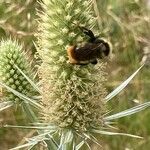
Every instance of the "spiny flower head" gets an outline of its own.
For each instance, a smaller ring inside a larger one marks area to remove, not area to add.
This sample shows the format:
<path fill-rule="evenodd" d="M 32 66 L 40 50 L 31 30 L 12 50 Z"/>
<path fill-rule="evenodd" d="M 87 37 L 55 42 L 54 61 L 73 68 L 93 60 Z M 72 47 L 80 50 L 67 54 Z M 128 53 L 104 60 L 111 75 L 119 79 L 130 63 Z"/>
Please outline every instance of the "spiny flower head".
<path fill-rule="evenodd" d="M 33 89 L 30 84 L 27 80 L 16 67 L 16 66 L 20 68 L 23 72 L 25 74 L 32 78 L 33 78 L 33 74 L 31 70 L 31 65 L 27 56 L 22 50 L 23 49 L 22 46 L 17 43 L 17 41 L 13 41 L 9 39 L 10 40 L 3 41 L 3 39 L 0 43 L 0 82 L 1 82 L 13 89 L 25 95 L 30 96 L 33 91 L 32 89 Z M 4 97 L 15 102 L 18 102 L 20 99 L 12 93 L 3 88 L 2 91 Z"/>
<path fill-rule="evenodd" d="M 105 65 L 99 62 L 96 66 L 90 64 L 85 66 L 73 65 L 68 62 L 68 58 L 67 54 L 66 49 L 69 45 L 75 45 L 83 42 L 88 39 L 82 32 L 78 26 L 84 26 L 92 30 L 96 24 L 96 20 L 92 7 L 92 1 L 90 0 L 49 0 L 50 1 L 44 0 L 43 1 L 42 5 L 44 12 L 39 14 L 41 20 L 39 24 L 38 43 L 38 52 L 42 59 L 43 63 L 39 70 L 39 74 L 41 78 L 42 96 L 42 100 L 45 105 L 44 109 L 42 111 L 44 120 L 47 122 L 53 123 L 61 127 L 70 127 L 77 130 L 84 131 L 91 127 L 96 127 L 103 124 L 102 117 L 105 111 L 105 105 L 103 101 L 104 97 L 106 93 L 103 84 L 106 80 L 104 71 Z"/>
<path fill-rule="evenodd" d="M 67 61 L 66 55 L 66 51 L 65 51 L 68 45 L 71 45 L 83 42 L 84 35 L 80 29 L 79 26 L 85 26 L 89 28 L 93 28 L 94 24 L 95 26 L 96 19 L 93 14 L 92 7 L 92 1 L 90 0 L 64 0 L 63 2 L 60 0 L 52 0 L 46 1 L 48 0 L 43 0 L 42 6 L 44 11 L 43 12 L 39 12 L 39 16 L 41 20 L 39 24 L 39 31 L 40 31 L 38 35 L 40 42 L 39 40 L 39 45 L 41 46 L 39 50 L 39 53 L 43 60 L 44 61 L 51 63 L 53 63 L 53 60 L 47 58 L 55 57 L 55 62 L 63 64 L 60 56 L 64 56 Z"/>

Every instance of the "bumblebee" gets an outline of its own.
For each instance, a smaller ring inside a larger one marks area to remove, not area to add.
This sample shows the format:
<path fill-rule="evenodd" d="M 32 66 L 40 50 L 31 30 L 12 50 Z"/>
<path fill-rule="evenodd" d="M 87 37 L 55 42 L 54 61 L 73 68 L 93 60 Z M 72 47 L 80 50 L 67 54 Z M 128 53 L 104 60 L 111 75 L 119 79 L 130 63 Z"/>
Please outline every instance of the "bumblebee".
<path fill-rule="evenodd" d="M 97 60 L 98 58 L 101 59 L 104 57 L 109 55 L 110 51 L 110 46 L 107 42 L 102 39 L 98 38 L 98 36 L 95 36 L 92 31 L 84 27 L 80 27 L 80 28 L 83 32 L 85 34 L 88 36 L 89 36 L 89 40 L 82 46 L 81 47 L 77 47 L 77 45 L 69 46 L 67 49 L 67 53 L 69 58 L 69 62 L 72 64 L 85 65 L 90 63 L 93 64 L 97 64 L 98 61 Z"/>

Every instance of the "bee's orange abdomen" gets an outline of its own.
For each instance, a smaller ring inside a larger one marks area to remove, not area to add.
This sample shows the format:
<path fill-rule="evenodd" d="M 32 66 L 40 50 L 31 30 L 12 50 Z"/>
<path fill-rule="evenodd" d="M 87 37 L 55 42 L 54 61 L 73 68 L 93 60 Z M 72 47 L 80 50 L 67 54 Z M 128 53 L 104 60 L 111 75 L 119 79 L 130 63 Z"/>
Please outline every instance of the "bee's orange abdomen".
<path fill-rule="evenodd" d="M 70 46 L 67 48 L 67 52 L 69 59 L 69 60 L 71 64 L 77 64 L 78 62 L 75 57 L 75 50 L 76 46 Z"/>

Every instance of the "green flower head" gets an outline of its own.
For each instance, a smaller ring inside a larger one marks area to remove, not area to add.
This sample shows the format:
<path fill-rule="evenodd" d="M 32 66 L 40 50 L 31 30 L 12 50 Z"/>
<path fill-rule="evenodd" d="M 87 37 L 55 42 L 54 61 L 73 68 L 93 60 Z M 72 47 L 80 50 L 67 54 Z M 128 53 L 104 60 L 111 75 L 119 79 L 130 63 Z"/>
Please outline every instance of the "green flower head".
<path fill-rule="evenodd" d="M 43 91 L 42 96 L 42 101 L 45 105 L 44 110 L 42 110 L 44 119 L 47 122 L 53 123 L 61 127 L 70 127 L 75 129 L 84 131 L 91 127 L 97 127 L 103 123 L 102 116 L 105 111 L 105 105 L 103 101 L 104 97 L 106 93 L 105 88 L 102 86 L 106 79 L 105 78 L 106 75 L 104 71 L 105 67 L 104 63 L 100 62 L 96 65 L 89 64 L 84 66 L 70 64 L 68 60 L 68 56 L 66 50 L 68 46 L 72 45 L 81 44 L 87 40 L 87 38 L 78 26 L 82 26 L 86 27 L 94 32 L 96 31 L 96 18 L 94 15 L 93 6 L 92 0 L 44 0 L 42 4 L 44 12 L 39 14 L 41 20 L 39 24 L 38 43 L 38 52 L 42 59 L 43 63 L 39 69 L 39 73 L 42 80 L 41 85 Z"/>
<path fill-rule="evenodd" d="M 0 82 L 4 83 L 6 85 L 14 90 L 15 90 L 21 93 L 22 94 L 29 96 L 31 96 L 32 91 L 33 92 L 32 87 L 30 84 L 17 68 L 17 67 L 21 69 L 24 73 L 25 74 L 32 78 L 33 78 L 33 74 L 31 70 L 31 65 L 27 56 L 22 50 L 22 46 L 20 45 L 15 41 L 14 42 L 10 40 L 4 41 L 2 40 L 0 43 Z M 9 91 L 3 88 L 2 91 L 3 95 L 6 99 L 11 100 L 15 102 L 17 101 L 17 103 L 21 99 Z"/>

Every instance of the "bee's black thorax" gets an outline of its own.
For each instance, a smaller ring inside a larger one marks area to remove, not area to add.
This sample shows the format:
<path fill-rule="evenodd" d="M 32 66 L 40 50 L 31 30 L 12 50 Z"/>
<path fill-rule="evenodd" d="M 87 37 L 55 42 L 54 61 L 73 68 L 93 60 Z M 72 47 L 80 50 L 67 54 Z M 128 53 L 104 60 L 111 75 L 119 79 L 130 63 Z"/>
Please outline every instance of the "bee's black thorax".
<path fill-rule="evenodd" d="M 84 27 L 80 27 L 83 32 L 88 36 L 89 36 L 89 40 L 82 46 L 77 47 L 76 45 L 72 47 L 69 49 L 67 50 L 69 50 L 70 60 L 72 64 L 79 64 L 81 65 L 90 63 L 95 64 L 97 64 L 97 60 L 98 58 L 101 59 L 105 56 L 108 56 L 110 52 L 110 48 L 109 44 L 102 39 L 98 38 L 98 36 L 95 36 L 92 31 L 87 29 Z"/>

